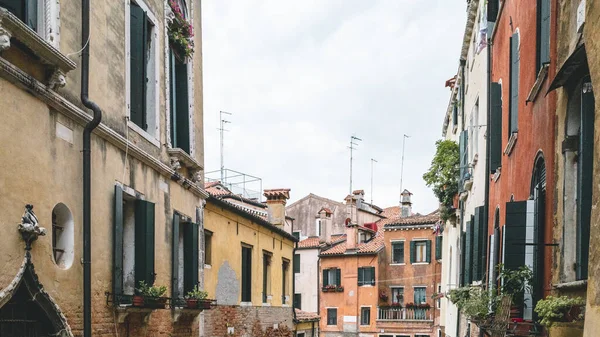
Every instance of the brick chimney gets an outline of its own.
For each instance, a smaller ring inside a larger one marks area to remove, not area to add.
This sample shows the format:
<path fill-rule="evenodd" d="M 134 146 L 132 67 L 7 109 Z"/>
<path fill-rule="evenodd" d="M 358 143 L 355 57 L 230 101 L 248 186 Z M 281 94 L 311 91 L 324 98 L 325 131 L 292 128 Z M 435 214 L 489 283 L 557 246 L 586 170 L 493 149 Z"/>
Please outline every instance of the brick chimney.
<path fill-rule="evenodd" d="M 265 190 L 263 195 L 267 198 L 268 216 L 268 221 L 274 225 L 278 226 L 283 227 L 285 223 L 285 207 L 286 203 L 289 198 L 290 189 L 268 189 L 270 190 Z"/>
<path fill-rule="evenodd" d="M 346 227 L 346 246 L 347 250 L 351 250 L 356 249 L 357 245 L 358 224 L 357 207 L 357 203 L 362 202 L 362 197 L 365 193 L 360 190 L 358 190 L 347 196 L 345 200 L 346 202 L 347 218 L 345 223 Z"/>
<path fill-rule="evenodd" d="M 400 213 L 400 217 L 404 218 L 412 215 L 412 206 L 411 197 L 412 193 L 405 189 L 404 190 L 401 194 Z"/>
<path fill-rule="evenodd" d="M 320 221 L 320 228 L 319 243 L 331 243 L 331 237 L 333 229 L 332 226 L 332 212 L 329 208 L 323 207 L 318 213 L 318 218 Z"/>

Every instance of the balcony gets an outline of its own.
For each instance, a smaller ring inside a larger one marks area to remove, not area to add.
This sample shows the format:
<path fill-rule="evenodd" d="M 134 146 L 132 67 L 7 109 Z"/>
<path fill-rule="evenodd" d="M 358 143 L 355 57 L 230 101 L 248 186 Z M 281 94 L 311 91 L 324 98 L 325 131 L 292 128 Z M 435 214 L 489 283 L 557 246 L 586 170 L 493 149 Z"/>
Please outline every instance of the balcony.
<path fill-rule="evenodd" d="M 390 322 L 397 321 L 419 321 L 428 322 L 433 321 L 432 310 L 430 309 L 409 307 L 411 308 L 401 307 L 378 307 L 378 316 L 377 320 L 380 321 Z"/>

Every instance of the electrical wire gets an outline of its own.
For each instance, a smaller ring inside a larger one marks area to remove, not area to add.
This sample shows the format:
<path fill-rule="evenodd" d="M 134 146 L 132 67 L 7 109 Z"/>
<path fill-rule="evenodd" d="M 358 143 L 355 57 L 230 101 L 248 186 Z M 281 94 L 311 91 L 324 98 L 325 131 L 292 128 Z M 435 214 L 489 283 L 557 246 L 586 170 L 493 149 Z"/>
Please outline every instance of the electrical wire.
<path fill-rule="evenodd" d="M 79 51 L 72 53 L 67 54 L 66 56 L 69 57 L 72 55 L 76 55 L 81 53 L 87 46 L 90 40 L 90 35 L 88 35 L 86 42 L 83 47 Z"/>

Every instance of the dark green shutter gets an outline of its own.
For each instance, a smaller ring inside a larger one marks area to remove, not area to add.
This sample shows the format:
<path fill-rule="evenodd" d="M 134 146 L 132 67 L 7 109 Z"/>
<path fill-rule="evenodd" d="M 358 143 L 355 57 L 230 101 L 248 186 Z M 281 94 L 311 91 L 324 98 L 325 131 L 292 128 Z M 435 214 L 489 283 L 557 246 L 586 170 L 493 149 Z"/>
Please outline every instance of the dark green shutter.
<path fill-rule="evenodd" d="M 473 239 L 472 244 L 472 252 L 473 250 L 472 259 L 472 281 L 479 281 L 480 279 L 478 278 L 481 265 L 480 266 L 481 261 L 480 257 L 482 253 L 481 248 L 481 242 L 480 238 L 481 234 L 481 229 L 479 221 L 480 221 L 478 214 L 478 207 L 475 210 L 475 216 L 472 216 Z"/>
<path fill-rule="evenodd" d="M 538 70 L 543 65 L 550 62 L 550 14 L 550 0 L 538 0 L 538 4 L 540 13 L 539 22 L 539 51 Z"/>
<path fill-rule="evenodd" d="M 454 103 L 453 106 L 452 120 L 453 126 L 456 126 L 458 123 L 458 103 Z"/>
<path fill-rule="evenodd" d="M 426 257 L 425 262 L 430 263 L 431 261 L 431 240 L 427 240 L 426 243 Z"/>
<path fill-rule="evenodd" d="M 435 259 L 437 260 L 441 260 L 442 258 L 442 244 L 443 236 L 439 235 L 441 236 L 436 236 L 435 249 Z"/>
<path fill-rule="evenodd" d="M 131 121 L 146 131 L 145 105 L 146 101 L 146 52 L 147 34 L 147 19 L 146 14 L 141 8 L 132 2 L 130 6 L 130 117 Z"/>
<path fill-rule="evenodd" d="M 293 265 L 294 273 L 300 273 L 300 260 L 301 262 L 300 254 L 294 254 L 294 258 L 293 262 L 294 266 Z"/>
<path fill-rule="evenodd" d="M 460 256 L 461 262 L 460 273 L 459 278 L 460 286 L 464 286 L 467 284 L 466 277 L 466 254 L 467 256 L 466 249 L 466 232 L 462 231 L 464 232 L 461 232 L 461 241 L 460 252 L 461 252 Z"/>
<path fill-rule="evenodd" d="M 584 279 L 588 279 L 589 246 L 591 215 L 593 187 L 594 133 L 594 120 L 595 98 L 591 86 L 586 90 L 582 91 L 581 102 L 581 118 L 578 171 L 578 193 L 577 197 L 578 203 L 578 210 L 577 247 L 577 260 L 576 276 L 578 280 Z M 590 77 L 586 77 L 583 82 L 585 87 L 591 81 Z"/>
<path fill-rule="evenodd" d="M 293 235 L 298 241 L 300 238 L 300 232 L 293 232 L 292 236 Z"/>
<path fill-rule="evenodd" d="M 252 249 L 248 247 L 242 247 L 242 292 L 241 296 L 242 298 L 242 302 L 252 302 L 251 295 L 251 288 L 252 276 L 251 269 L 252 253 Z"/>
<path fill-rule="evenodd" d="M 328 285 L 329 284 L 329 280 L 328 275 L 329 277 L 328 271 L 329 271 L 328 269 L 324 269 L 322 273 L 323 277 L 323 287 Z"/>
<path fill-rule="evenodd" d="M 359 268 L 358 269 L 358 285 L 361 286 L 364 284 L 365 280 L 365 268 L 361 267 Z"/>
<path fill-rule="evenodd" d="M 147 201 L 139 199 L 135 201 L 135 275 L 136 288 L 140 281 L 144 281 L 149 285 L 153 285 L 155 277 L 154 265 L 155 243 L 154 230 L 155 204 Z"/>
<path fill-rule="evenodd" d="M 301 294 L 294 294 L 294 308 L 301 310 L 302 306 L 301 305 Z"/>
<path fill-rule="evenodd" d="M 198 271 L 199 245 L 198 247 L 199 237 L 198 224 L 191 222 L 185 222 L 184 226 L 184 292 L 186 293 L 192 290 L 198 283 Z"/>
<path fill-rule="evenodd" d="M 510 39 L 510 102 L 509 106 L 510 110 L 509 127 L 509 138 L 510 134 L 518 131 L 518 115 L 519 93 L 520 58 L 519 53 L 519 34 L 515 32 Z"/>
<path fill-rule="evenodd" d="M 495 173 L 498 168 L 501 167 L 502 147 L 502 88 L 501 84 L 495 82 L 491 84 L 490 92 L 491 100 L 491 106 L 489 127 L 488 128 L 490 136 L 490 167 L 491 173 Z"/>
<path fill-rule="evenodd" d="M 464 177 L 468 171 L 468 129 L 461 132 L 459 140 L 460 160 L 459 174 L 460 174 L 458 181 L 459 186 L 458 187 L 459 191 L 463 190 Z"/>
<path fill-rule="evenodd" d="M 488 237 L 487 222 L 485 218 L 484 207 L 480 206 L 475 208 L 475 217 L 479 225 L 479 255 L 474 255 L 479 261 L 479 268 L 476 275 L 477 280 L 483 280 L 487 263 L 487 245 Z"/>
<path fill-rule="evenodd" d="M 179 214 L 175 213 L 173 214 L 172 229 L 172 280 L 171 284 L 172 292 L 172 298 L 180 298 L 181 294 L 179 292 L 179 280 L 181 276 L 179 274 L 179 240 L 180 218 Z"/>
<path fill-rule="evenodd" d="M 172 50 L 170 52 L 170 79 L 171 83 L 170 92 L 171 102 L 170 106 L 171 110 L 171 139 L 173 147 L 181 149 L 188 153 L 190 152 L 190 134 L 189 130 L 190 122 L 189 105 L 188 82 L 188 77 L 187 64 L 183 63 L 176 59 Z"/>
<path fill-rule="evenodd" d="M 416 243 L 413 241 L 411 241 L 410 244 L 410 262 L 411 264 L 415 263 L 416 255 Z"/>
<path fill-rule="evenodd" d="M 520 201 L 516 202 L 506 202 L 506 216 L 503 237 L 504 235 L 504 244 L 502 249 L 504 257 L 503 261 L 505 268 L 515 270 L 524 265 L 525 265 L 526 221 L 527 205 L 527 201 Z"/>
<path fill-rule="evenodd" d="M 467 231 L 466 229 L 465 250 L 465 263 L 463 269 L 465 281 L 464 281 L 466 286 L 472 283 L 472 277 L 473 261 L 472 257 L 473 251 L 473 227 L 471 221 L 467 221 L 466 224 Z"/>
<path fill-rule="evenodd" d="M 369 268 L 370 270 L 370 283 L 371 285 L 375 285 L 376 281 L 375 272 L 375 267 L 371 267 Z"/>
<path fill-rule="evenodd" d="M 341 269 L 337 268 L 339 269 L 336 269 L 336 284 L 337 286 L 341 286 Z"/>
<path fill-rule="evenodd" d="M 114 202 L 113 237 L 113 294 L 118 295 L 123 293 L 123 191 L 121 187 L 115 184 Z"/>
<path fill-rule="evenodd" d="M 488 0 L 487 5 L 487 21 L 490 22 L 495 22 L 497 18 L 499 10 L 500 2 L 500 0 Z"/>

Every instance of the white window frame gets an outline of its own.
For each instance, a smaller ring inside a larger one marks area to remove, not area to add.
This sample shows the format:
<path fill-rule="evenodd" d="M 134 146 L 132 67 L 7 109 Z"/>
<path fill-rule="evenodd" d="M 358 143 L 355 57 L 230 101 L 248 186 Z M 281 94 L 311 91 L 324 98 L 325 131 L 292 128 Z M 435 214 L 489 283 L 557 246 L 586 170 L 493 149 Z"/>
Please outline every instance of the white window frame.
<path fill-rule="evenodd" d="M 430 264 L 426 261 L 427 249 L 427 239 L 414 239 L 413 242 L 415 242 L 415 263 L 412 264 Z M 422 255 L 422 259 L 423 257 L 424 261 L 420 261 L 417 259 L 418 255 L 417 253 L 418 249 L 417 244 L 422 243 L 423 243 L 425 251 Z"/>
<path fill-rule="evenodd" d="M 38 12 L 37 33 L 50 44 L 57 49 L 60 49 L 60 5 L 58 0 L 38 0 Z M 74 48 L 77 50 L 80 48 Z"/>
<path fill-rule="evenodd" d="M 414 285 L 413 288 L 413 302 L 414 300 L 414 296 L 416 292 L 416 288 L 421 288 L 425 289 L 425 302 L 419 303 L 415 303 L 415 305 L 420 304 L 426 303 L 427 301 L 427 286 L 423 285 Z"/>
<path fill-rule="evenodd" d="M 392 240 L 390 241 L 391 245 L 391 251 L 392 261 L 391 259 L 390 265 L 405 265 L 406 263 L 406 258 L 405 260 L 406 255 L 404 251 L 403 253 L 403 263 L 397 263 L 393 262 L 394 260 L 394 253 L 393 244 L 396 243 L 403 242 L 405 246 L 406 241 L 405 239 L 401 239 L 399 240 Z"/>
<path fill-rule="evenodd" d="M 160 123 L 159 100 L 159 65 L 160 61 L 159 56 L 159 48 L 160 42 L 158 34 L 159 23 L 156 17 L 148 5 L 142 0 L 125 0 L 125 77 L 126 87 L 126 116 L 128 128 L 136 132 L 152 144 L 160 148 Z M 131 86 L 130 71 L 131 67 L 130 62 L 130 42 L 131 38 L 130 33 L 130 6 L 132 1 L 142 8 L 153 26 L 151 37 L 152 41 L 151 46 L 151 56 L 153 56 L 153 73 L 148 76 L 150 80 L 154 82 L 154 85 L 149 84 L 146 94 L 146 119 L 152 119 L 154 124 L 148 126 L 153 128 L 153 134 L 143 129 L 130 120 L 130 103 Z"/>
<path fill-rule="evenodd" d="M 402 304 L 406 303 L 405 302 L 405 287 L 403 286 L 399 286 L 391 285 L 390 287 L 389 285 L 390 291 L 390 299 L 392 303 L 401 303 L 399 302 L 395 302 L 398 300 L 393 298 L 394 294 L 393 289 L 402 289 Z"/>
<path fill-rule="evenodd" d="M 369 306 L 362 305 L 364 306 L 360 306 L 360 310 L 359 325 L 364 327 L 369 326 L 372 324 L 372 306 L 368 305 Z M 362 312 L 363 308 L 368 308 L 369 310 L 369 324 L 363 324 L 362 319 L 363 317 Z"/>

